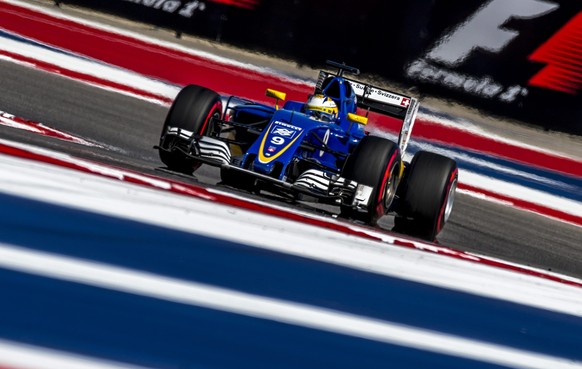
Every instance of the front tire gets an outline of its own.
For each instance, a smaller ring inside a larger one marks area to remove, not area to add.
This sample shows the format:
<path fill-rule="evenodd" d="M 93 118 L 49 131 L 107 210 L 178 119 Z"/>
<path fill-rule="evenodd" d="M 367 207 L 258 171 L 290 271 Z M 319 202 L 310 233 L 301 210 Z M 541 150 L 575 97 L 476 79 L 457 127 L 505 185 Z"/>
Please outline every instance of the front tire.
<path fill-rule="evenodd" d="M 401 162 L 400 150 L 394 142 L 375 136 L 365 136 L 348 158 L 342 172 L 342 176 L 373 188 L 369 203 L 365 211 L 358 210 L 348 206 L 341 206 L 341 216 L 358 220 L 370 225 L 375 225 L 381 217 L 387 213 L 392 203 L 398 185 Z"/>
<path fill-rule="evenodd" d="M 448 220 L 452 210 L 458 177 L 458 168 L 454 160 L 438 154 L 424 151 L 419 151 L 413 158 L 398 193 L 399 201 L 396 218 L 394 220 L 394 231 L 421 238 L 428 241 L 434 241 Z"/>
<path fill-rule="evenodd" d="M 207 88 L 196 85 L 188 85 L 179 92 L 170 109 L 166 118 L 160 138 L 160 148 L 159 153 L 161 161 L 171 170 L 187 174 L 191 174 L 202 164 L 185 155 L 184 152 L 188 152 L 194 135 L 203 135 L 207 132 L 210 119 L 214 117 L 219 119 L 222 114 L 222 105 L 220 97 L 217 93 Z M 176 128 L 182 130 L 182 134 L 168 134 L 168 127 Z"/>

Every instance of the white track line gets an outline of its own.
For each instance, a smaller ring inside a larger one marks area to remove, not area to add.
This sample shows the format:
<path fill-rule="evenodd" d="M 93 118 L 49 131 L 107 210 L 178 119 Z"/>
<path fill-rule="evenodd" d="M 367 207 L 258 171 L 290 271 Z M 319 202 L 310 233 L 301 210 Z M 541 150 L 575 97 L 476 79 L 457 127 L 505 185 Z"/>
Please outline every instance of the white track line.
<path fill-rule="evenodd" d="M 3 179 L 0 183 L 0 191 L 15 195 L 116 217 L 120 217 L 231 241 L 280 252 L 427 284 L 505 300 L 582 317 L 582 295 L 580 288 L 546 279 L 436 254 L 420 251 L 424 249 L 438 248 L 437 252 L 447 253 L 444 248 L 362 228 L 360 232 L 368 232 L 381 242 L 365 239 L 329 229 L 280 218 L 211 201 L 207 201 L 114 180 L 28 160 L 0 155 L 0 171 Z M 397 240 L 415 245 L 416 249 L 411 249 L 391 246 Z M 100 170 L 95 163 L 87 163 L 87 167 L 93 170 L 108 172 L 107 166 Z M 155 183 L 156 188 L 171 187 L 161 179 Z M 582 283 L 574 278 L 563 276 L 562 279 Z M 116 175 L 124 177 L 122 170 L 115 170 Z M 63 154 L 57 154 L 60 160 L 67 160 Z M 82 161 L 74 159 L 75 165 L 82 165 Z M 322 218 L 329 222 L 335 221 L 328 218 Z"/>
<path fill-rule="evenodd" d="M 552 368 L 559 369 L 582 368 L 582 363 L 502 346 L 382 321 L 318 307 L 254 295 L 192 282 L 180 280 L 113 266 L 18 248 L 0 244 L 0 266 L 17 271 L 139 295 L 168 301 L 213 309 L 290 324 L 397 345 L 517 368 L 540 369 Z"/>

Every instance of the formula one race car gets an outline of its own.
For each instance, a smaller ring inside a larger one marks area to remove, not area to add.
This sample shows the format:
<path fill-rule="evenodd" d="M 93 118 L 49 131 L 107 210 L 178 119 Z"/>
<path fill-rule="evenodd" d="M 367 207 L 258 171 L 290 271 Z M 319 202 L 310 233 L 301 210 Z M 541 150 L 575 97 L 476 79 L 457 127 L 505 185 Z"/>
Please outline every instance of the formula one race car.
<path fill-rule="evenodd" d="M 417 99 L 346 78 L 343 73 L 358 75 L 360 70 L 328 60 L 327 65 L 338 70 L 334 73 L 321 70 L 314 92 L 306 102 L 286 101 L 281 108 L 279 102 L 285 100 L 287 94 L 267 88 L 266 95 L 276 100 L 274 107 L 234 96 L 222 96 L 207 88 L 196 85 L 188 85 L 179 92 L 168 113 L 157 148 L 162 162 L 171 170 L 191 174 L 203 164 L 220 167 L 222 184 L 258 193 L 266 191 L 302 201 L 310 201 L 337 205 L 341 216 L 374 226 L 382 216 L 390 213 L 395 215 L 394 230 L 433 241 L 447 221 L 452 209 L 457 180 L 457 166 L 454 160 L 431 152 L 423 151 L 417 152 L 409 163 L 403 160 L 419 105 Z M 368 134 L 364 129 L 371 111 L 399 118 L 403 122 L 398 144 L 382 137 Z"/>

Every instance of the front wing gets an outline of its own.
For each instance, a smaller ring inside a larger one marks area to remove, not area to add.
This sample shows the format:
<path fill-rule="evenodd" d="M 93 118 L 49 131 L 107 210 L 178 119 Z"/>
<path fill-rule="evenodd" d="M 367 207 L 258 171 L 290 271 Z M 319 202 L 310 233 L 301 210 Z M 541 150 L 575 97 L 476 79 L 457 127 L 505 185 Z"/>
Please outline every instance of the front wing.
<path fill-rule="evenodd" d="M 301 174 L 295 182 L 291 183 L 240 167 L 235 164 L 236 158 L 232 157 L 227 143 L 218 139 L 206 136 L 200 136 L 191 141 L 190 149 L 187 151 L 180 147 L 174 148 L 184 155 L 194 160 L 226 170 L 238 172 L 242 175 L 254 177 L 258 181 L 268 184 L 287 193 L 294 195 L 302 194 L 316 198 L 322 202 L 351 207 L 366 210 L 373 188 L 339 176 L 330 174 L 318 169 L 310 169 Z M 167 133 L 180 135 L 180 132 L 172 132 L 170 128 Z M 168 150 L 163 148 L 156 146 L 160 150 Z"/>

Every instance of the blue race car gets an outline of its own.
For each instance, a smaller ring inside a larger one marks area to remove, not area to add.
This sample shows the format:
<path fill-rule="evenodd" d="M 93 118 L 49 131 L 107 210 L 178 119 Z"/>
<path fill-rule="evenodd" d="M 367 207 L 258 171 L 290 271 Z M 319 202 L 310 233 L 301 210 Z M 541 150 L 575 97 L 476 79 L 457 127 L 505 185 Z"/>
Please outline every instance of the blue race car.
<path fill-rule="evenodd" d="M 286 96 L 283 92 L 267 89 L 266 95 L 275 99 L 273 106 L 259 103 L 234 96 L 222 96 L 207 88 L 196 85 L 188 85 L 179 92 L 168 113 L 157 148 L 162 162 L 171 170 L 191 174 L 203 164 L 220 167 L 222 184 L 254 192 L 268 191 L 299 200 L 332 204 L 339 207 L 340 216 L 374 226 L 385 214 L 395 214 L 394 230 L 432 241 L 442 229 L 451 214 L 457 181 L 458 168 L 454 160 L 435 153 L 424 151 L 417 152 L 409 163 L 403 160 L 418 109 L 417 99 L 343 77 L 345 73 L 358 75 L 360 70 L 328 60 L 327 65 L 338 70 L 336 72 L 320 71 L 314 93 L 304 102 L 288 101 L 281 105 Z M 369 134 L 364 130 L 370 110 L 401 119 L 403 123 L 398 142 Z"/>

